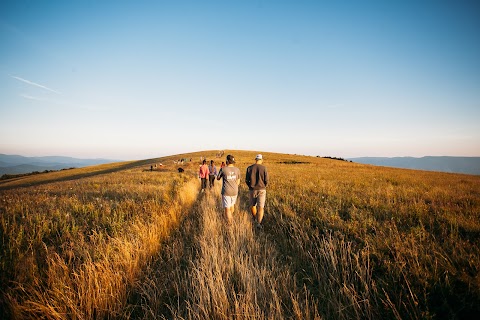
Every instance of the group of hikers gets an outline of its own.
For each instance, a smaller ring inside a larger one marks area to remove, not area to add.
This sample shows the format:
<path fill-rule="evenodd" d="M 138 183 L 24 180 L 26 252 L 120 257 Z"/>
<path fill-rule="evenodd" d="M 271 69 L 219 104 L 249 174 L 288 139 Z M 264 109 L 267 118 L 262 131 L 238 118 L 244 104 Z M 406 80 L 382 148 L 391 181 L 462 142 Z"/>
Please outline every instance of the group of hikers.
<path fill-rule="evenodd" d="M 227 155 L 226 159 L 226 163 L 222 162 L 220 170 L 218 171 L 212 159 L 209 166 L 205 159 L 200 167 L 198 176 L 201 180 L 201 189 L 203 193 L 207 187 L 207 179 L 208 179 L 210 189 L 214 187 L 215 180 L 223 179 L 221 194 L 222 196 L 222 202 L 227 222 L 231 226 L 233 219 L 233 215 L 238 194 L 238 188 L 240 184 L 240 169 L 234 166 L 235 160 L 234 155 Z M 249 166 L 246 171 L 245 181 L 249 189 L 249 203 L 252 216 L 257 228 L 261 229 L 264 213 L 264 209 L 266 197 L 266 189 L 268 182 L 268 173 L 266 168 L 263 164 L 263 157 L 261 153 L 255 156 L 255 163 Z"/>

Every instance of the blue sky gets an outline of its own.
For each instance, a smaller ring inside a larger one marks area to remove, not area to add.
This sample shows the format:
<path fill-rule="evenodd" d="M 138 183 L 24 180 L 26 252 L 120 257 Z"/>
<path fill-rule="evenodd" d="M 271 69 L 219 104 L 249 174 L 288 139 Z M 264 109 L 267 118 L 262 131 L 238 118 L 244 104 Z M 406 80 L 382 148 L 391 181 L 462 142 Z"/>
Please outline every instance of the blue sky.
<path fill-rule="evenodd" d="M 240 149 L 342 157 L 371 156 L 423 156 L 427 155 L 480 156 L 480 5 L 478 1 L 148 1 L 4 1 L 0 5 L 0 153 L 34 156 L 63 155 L 86 158 L 137 159 L 208 149 Z"/>

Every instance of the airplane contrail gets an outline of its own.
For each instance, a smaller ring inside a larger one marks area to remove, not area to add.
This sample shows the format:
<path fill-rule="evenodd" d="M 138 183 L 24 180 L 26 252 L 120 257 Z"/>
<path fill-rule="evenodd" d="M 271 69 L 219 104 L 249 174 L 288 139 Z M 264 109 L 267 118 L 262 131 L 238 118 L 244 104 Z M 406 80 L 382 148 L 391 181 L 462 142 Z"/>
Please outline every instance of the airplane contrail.
<path fill-rule="evenodd" d="M 34 86 L 44 89 L 57 94 L 61 94 L 61 93 L 53 89 L 47 87 L 43 85 L 30 81 L 26 79 L 24 79 L 20 77 L 14 76 L 10 76 L 13 78 L 28 84 Z"/>

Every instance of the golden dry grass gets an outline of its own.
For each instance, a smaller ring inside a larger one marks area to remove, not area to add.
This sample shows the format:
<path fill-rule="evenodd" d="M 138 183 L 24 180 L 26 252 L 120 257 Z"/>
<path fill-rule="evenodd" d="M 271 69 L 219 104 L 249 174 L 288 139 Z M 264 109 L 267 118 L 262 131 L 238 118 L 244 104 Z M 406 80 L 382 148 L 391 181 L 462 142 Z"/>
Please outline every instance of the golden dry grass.
<path fill-rule="evenodd" d="M 71 318 L 81 319 L 90 318 L 115 317 L 123 315 L 129 288 L 139 276 L 143 267 L 159 250 L 161 243 L 176 227 L 184 210 L 188 210 L 196 198 L 198 187 L 191 174 L 180 175 L 174 171 L 156 172 L 145 172 L 142 166 L 116 172 L 106 173 L 102 165 L 100 170 L 85 171 L 86 177 L 77 178 L 78 172 L 73 172 L 74 177 L 51 175 L 45 175 L 46 181 L 57 180 L 61 182 L 47 183 L 37 180 L 34 187 L 5 190 L 1 192 L 2 279 L 2 306 L 8 306 L 10 316 L 17 318 L 50 318 L 54 319 Z M 113 168 L 107 166 L 107 172 Z"/>
<path fill-rule="evenodd" d="M 270 232 L 283 242 L 284 253 L 291 253 L 292 259 L 298 261 L 297 270 L 304 270 L 305 285 L 322 298 L 321 310 L 331 310 L 324 314 L 329 318 L 387 317 L 404 318 L 426 318 L 439 316 L 456 317 L 468 317 L 478 313 L 480 304 L 480 278 L 478 269 L 480 265 L 480 177 L 476 176 L 375 167 L 333 160 L 273 154 L 265 154 L 265 163 L 270 170 L 272 181 L 269 187 L 267 211 L 272 219 Z M 343 241 L 348 248 L 344 253 L 337 252 L 343 259 L 325 261 L 327 253 L 334 251 L 326 244 Z M 243 157 L 253 159 L 254 153 L 239 154 L 241 161 L 246 164 Z M 332 280 L 326 282 L 326 275 L 333 275 Z M 340 266 L 348 272 L 338 270 Z M 337 291 L 337 298 L 331 293 Z M 294 161 L 304 163 L 290 164 Z"/>
<path fill-rule="evenodd" d="M 223 224 L 218 189 L 198 196 L 199 183 L 195 178 L 200 155 L 215 160 L 215 150 L 87 169 L 81 172 L 66 172 L 0 184 L 2 255 L 2 298 L 6 316 L 18 318 L 91 318 L 266 319 L 439 318 L 467 318 L 480 313 L 480 176 L 474 176 L 376 167 L 335 160 L 284 154 L 263 153 L 271 180 L 268 189 L 264 228 L 260 233 L 252 228 L 248 212 L 246 188 L 242 185 L 234 226 L 230 231 Z M 225 151 L 234 155 L 243 174 L 257 152 L 243 151 Z M 173 159 L 193 159 L 182 165 L 187 171 L 183 175 L 176 173 Z M 167 165 L 156 172 L 143 171 L 159 161 Z"/>
<path fill-rule="evenodd" d="M 283 260 L 274 243 L 253 228 L 250 216 L 243 210 L 237 211 L 232 228 L 226 225 L 220 205 L 219 187 L 202 197 L 190 215 L 190 219 L 185 221 L 177 236 L 164 246 L 162 255 L 152 263 L 143 281 L 139 282 L 135 289 L 138 293 L 137 299 L 144 302 L 136 317 L 148 319 L 167 318 L 192 319 L 315 319 L 319 317 L 315 301 L 304 288 L 298 286 L 292 273 L 291 264 Z"/>

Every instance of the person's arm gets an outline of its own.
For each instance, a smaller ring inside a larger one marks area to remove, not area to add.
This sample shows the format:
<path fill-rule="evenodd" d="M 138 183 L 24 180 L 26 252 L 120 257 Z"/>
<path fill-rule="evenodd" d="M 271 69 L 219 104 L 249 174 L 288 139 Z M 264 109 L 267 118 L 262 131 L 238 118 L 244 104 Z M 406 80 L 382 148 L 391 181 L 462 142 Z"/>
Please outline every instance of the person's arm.
<path fill-rule="evenodd" d="M 217 177 L 217 180 L 220 180 L 222 178 L 223 172 L 221 168 Z"/>
<path fill-rule="evenodd" d="M 249 188 L 250 186 L 250 175 L 249 168 L 247 168 L 246 172 L 245 183 L 246 183 Z"/>
<path fill-rule="evenodd" d="M 238 177 L 237 182 L 237 186 L 241 185 L 240 184 L 241 179 L 240 176 L 240 171 L 238 168 L 238 172 L 237 177 Z"/>
<path fill-rule="evenodd" d="M 264 181 L 265 187 L 267 186 L 268 182 L 268 173 L 266 168 L 265 167 L 264 177 Z"/>

